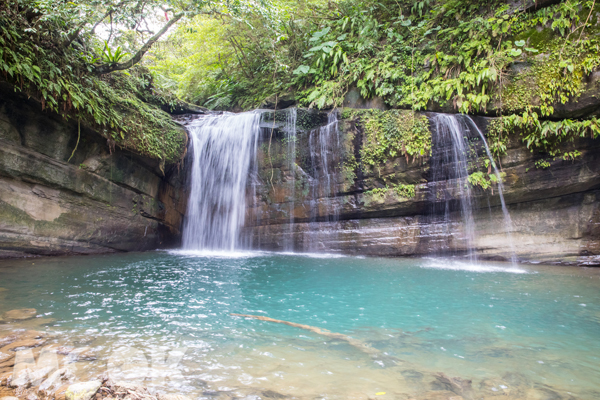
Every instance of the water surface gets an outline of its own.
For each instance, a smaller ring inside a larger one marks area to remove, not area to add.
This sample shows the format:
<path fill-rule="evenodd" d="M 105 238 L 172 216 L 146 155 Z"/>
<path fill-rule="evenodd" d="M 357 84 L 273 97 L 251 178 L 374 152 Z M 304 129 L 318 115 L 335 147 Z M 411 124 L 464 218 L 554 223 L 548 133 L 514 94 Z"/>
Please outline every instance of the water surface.
<path fill-rule="evenodd" d="M 600 398 L 600 271 L 592 269 L 488 263 L 473 264 L 457 261 L 426 259 L 388 259 L 266 253 L 150 252 L 152 253 L 2 261 L 0 266 L 0 312 L 26 307 L 36 308 L 39 318 L 21 323 L 0 324 L 0 332 L 25 326 L 56 332 L 55 342 L 90 347 L 97 359 L 72 363 L 82 376 L 92 377 L 115 365 L 120 355 L 137 355 L 129 364 L 115 371 L 128 379 L 139 380 L 161 392 L 182 392 L 196 398 L 264 398 L 281 395 L 309 398 L 433 398 L 453 391 L 467 398 L 502 395 L 506 398 Z M 322 328 L 354 338 L 378 353 L 369 354 L 347 342 L 291 326 L 234 316 L 230 313 L 252 314 Z M 465 392 L 444 383 L 444 376 L 472 380 Z M 160 369 L 169 371 L 165 376 L 155 373 Z"/>

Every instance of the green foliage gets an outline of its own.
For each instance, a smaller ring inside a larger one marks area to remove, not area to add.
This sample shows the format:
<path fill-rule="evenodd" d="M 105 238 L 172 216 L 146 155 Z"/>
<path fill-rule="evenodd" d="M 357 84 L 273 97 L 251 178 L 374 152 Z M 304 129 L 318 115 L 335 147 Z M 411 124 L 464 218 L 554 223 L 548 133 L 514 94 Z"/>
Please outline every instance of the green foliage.
<path fill-rule="evenodd" d="M 387 185 L 383 188 L 375 188 L 368 191 L 364 192 L 365 195 L 372 196 L 380 199 L 386 196 L 386 195 L 391 192 L 398 196 L 397 197 L 405 199 L 410 199 L 416 197 L 416 189 L 415 185 L 403 184 L 396 184 L 391 186 Z"/>
<path fill-rule="evenodd" d="M 306 2 L 287 0 L 280 4 L 281 25 L 277 30 L 269 27 L 258 17 L 251 21 L 252 28 L 234 21 L 226 21 L 209 29 L 210 24 L 198 19 L 189 27 L 190 37 L 199 47 L 186 50 L 192 62 L 181 61 L 182 75 L 170 74 L 168 87 L 178 87 L 178 94 L 188 100 L 216 108 L 249 108 L 257 106 L 265 99 L 294 93 L 299 104 L 320 109 L 340 106 L 348 90 L 355 87 L 365 99 L 381 97 L 389 107 L 420 110 L 438 106 L 449 106 L 462 113 L 489 112 L 491 106 L 498 113 L 522 113 L 530 106 L 543 117 L 552 114 L 552 102 L 574 100 L 581 94 L 583 78 L 598 67 L 600 61 L 598 45 L 598 18 L 600 6 L 588 0 L 568 0 L 535 12 L 525 12 L 519 2 L 471 0 L 383 0 L 376 2 L 360 0 L 343 0 L 338 3 L 320 1 Z M 179 63 L 178 46 L 160 53 L 153 71 L 165 77 L 166 66 Z M 514 74 L 512 70 L 523 64 L 530 66 L 526 74 Z M 187 35 L 182 30 L 175 37 Z"/>
<path fill-rule="evenodd" d="M 39 101 L 44 109 L 57 113 L 66 119 L 78 120 L 105 136 L 113 146 L 118 145 L 144 155 L 170 163 L 180 161 L 186 141 L 185 132 L 173 122 L 169 115 L 157 108 L 163 100 L 157 100 L 160 96 L 152 92 L 150 75 L 141 68 L 137 68 L 128 73 L 116 73 L 100 76 L 94 75 L 89 64 L 90 54 L 80 47 L 63 47 L 61 39 L 69 33 L 69 27 L 65 26 L 64 15 L 43 14 L 39 9 L 29 7 L 31 2 L 24 0 L 11 0 L 0 6 L 0 69 L 3 79 L 19 90 Z M 108 49 L 106 55 L 116 61 L 124 55 L 119 51 L 112 53 Z M 150 99 L 158 104 L 149 104 Z"/>
<path fill-rule="evenodd" d="M 399 197 L 404 198 L 414 198 L 416 194 L 415 187 L 415 185 L 398 184 L 394 186 L 393 185 L 393 189 Z"/>
<path fill-rule="evenodd" d="M 492 138 L 505 136 L 510 132 L 520 132 L 523 140 L 531 151 L 540 151 L 553 158 L 560 157 L 566 160 L 578 157 L 581 153 L 576 150 L 569 151 L 565 149 L 564 143 L 574 142 L 578 138 L 588 137 L 594 139 L 600 137 L 600 122 L 596 117 L 581 121 L 566 119 L 558 121 L 540 120 L 535 112 L 526 112 L 521 115 L 511 114 L 495 121 L 492 130 Z M 489 148 L 497 155 L 503 154 L 507 146 L 495 145 Z M 490 143 L 503 143 L 493 139 Z"/>
<path fill-rule="evenodd" d="M 153 51 L 150 67 L 159 85 L 175 91 L 184 100 L 215 109 L 249 109 L 258 107 L 267 97 L 273 101 L 285 95 L 289 97 L 294 90 L 292 86 L 293 72 L 300 64 L 303 52 L 308 48 L 304 39 L 313 25 L 305 19 L 316 11 L 312 7 L 320 8 L 322 1 L 282 0 L 268 7 L 271 13 L 255 13 L 242 19 L 236 18 L 211 19 L 200 15 L 181 24 L 173 34 Z"/>
<path fill-rule="evenodd" d="M 129 1 L 111 0 L 84 0 L 76 2 L 45 0 L 5 0 L 0 5 L 0 72 L 4 75 L 3 79 L 28 95 L 41 102 L 43 108 L 59 114 L 66 119 L 76 119 L 98 131 L 107 138 L 111 147 L 117 145 L 165 162 L 177 162 L 182 155 L 187 138 L 184 131 L 162 109 L 181 108 L 182 103 L 167 92 L 166 80 L 160 80 L 162 90 L 156 90 L 147 69 L 139 65 L 146 53 L 172 25 L 198 14 L 231 19 L 246 25 L 250 16 L 260 18 L 264 27 L 278 27 L 280 16 L 268 0 L 247 1 L 243 0 L 184 0 L 180 1 L 160 0 Z M 158 23 L 159 29 L 152 31 Z M 108 73 L 117 70 L 128 71 Z"/>
<path fill-rule="evenodd" d="M 507 150 L 508 144 L 508 138 L 509 132 L 505 131 L 504 122 L 502 119 L 494 119 L 488 124 L 486 133 L 488 146 L 493 157 L 499 157 L 505 154 Z"/>
<path fill-rule="evenodd" d="M 488 177 L 483 172 L 479 171 L 473 173 L 468 176 L 468 181 L 473 187 L 478 186 L 485 190 L 486 189 L 488 189 L 491 185 L 491 183 Z"/>
<path fill-rule="evenodd" d="M 345 156 L 342 165 L 342 171 L 344 177 L 351 185 L 357 177 L 356 172 L 360 167 L 353 153 L 349 152 L 345 154 Z"/>
<path fill-rule="evenodd" d="M 105 46 L 104 51 L 102 55 L 102 59 L 105 63 L 112 64 L 116 64 L 129 54 L 130 53 L 123 52 L 121 46 L 120 46 L 116 49 L 114 53 L 113 53 L 111 49 L 108 45 L 108 41 L 105 41 Z"/>
<path fill-rule="evenodd" d="M 485 173 L 480 171 L 476 171 L 469 175 L 467 179 L 469 184 L 474 187 L 479 187 L 486 190 L 494 185 L 498 183 L 498 177 L 493 173 Z M 505 176 L 505 173 L 500 173 L 500 177 L 502 180 Z"/>
<path fill-rule="evenodd" d="M 405 156 L 408 162 L 409 157 L 415 158 L 429 155 L 431 148 L 431 135 L 427 118 L 414 112 L 405 110 L 391 110 L 387 111 L 373 110 L 351 110 L 345 109 L 342 114 L 343 117 L 357 120 L 363 130 L 363 145 L 361 149 L 361 160 L 365 165 L 376 166 L 383 164 L 387 161 L 400 156 Z"/>

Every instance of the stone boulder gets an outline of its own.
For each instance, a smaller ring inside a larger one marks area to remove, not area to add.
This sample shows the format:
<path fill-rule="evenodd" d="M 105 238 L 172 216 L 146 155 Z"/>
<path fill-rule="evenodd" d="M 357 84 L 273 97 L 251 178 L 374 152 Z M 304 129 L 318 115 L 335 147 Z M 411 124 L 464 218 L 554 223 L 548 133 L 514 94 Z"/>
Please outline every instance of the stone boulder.
<path fill-rule="evenodd" d="M 95 395 L 98 390 L 102 385 L 102 381 L 90 381 L 74 384 L 69 386 L 65 394 L 66 400 L 90 400 Z"/>

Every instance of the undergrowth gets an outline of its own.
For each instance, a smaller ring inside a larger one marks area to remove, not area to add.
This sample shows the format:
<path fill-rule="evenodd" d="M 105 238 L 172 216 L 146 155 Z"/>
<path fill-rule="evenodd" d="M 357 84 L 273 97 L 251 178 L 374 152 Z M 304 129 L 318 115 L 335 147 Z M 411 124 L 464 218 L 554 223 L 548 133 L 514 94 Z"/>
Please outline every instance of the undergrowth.
<path fill-rule="evenodd" d="M 342 118 L 347 119 L 356 119 L 363 131 L 363 144 L 360 151 L 361 160 L 364 165 L 371 166 L 377 166 L 402 155 L 408 161 L 430 155 L 431 147 L 431 134 L 429 127 L 428 119 L 424 116 L 409 110 L 394 110 L 382 111 L 374 109 L 365 110 L 351 109 L 343 109 Z"/>

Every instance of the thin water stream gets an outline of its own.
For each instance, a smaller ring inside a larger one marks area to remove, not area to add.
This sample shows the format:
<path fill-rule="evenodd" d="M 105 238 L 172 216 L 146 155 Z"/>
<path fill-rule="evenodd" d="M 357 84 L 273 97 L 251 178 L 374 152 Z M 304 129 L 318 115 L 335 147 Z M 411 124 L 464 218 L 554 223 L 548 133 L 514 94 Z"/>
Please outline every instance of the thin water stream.
<path fill-rule="evenodd" d="M 498 193 L 501 203 L 502 210 L 504 218 L 504 227 L 511 250 L 511 261 L 514 265 L 518 262 L 512 237 L 513 224 L 504 198 L 504 186 L 501 174 L 496 165 L 496 163 L 483 133 L 470 117 L 466 116 L 468 122 L 471 128 L 475 130 L 479 135 L 486 151 L 487 156 L 491 163 L 496 179 Z"/>
<path fill-rule="evenodd" d="M 504 187 L 501 174 L 497 167 L 484 135 L 472 119 L 468 115 L 436 114 L 432 117 L 434 127 L 433 146 L 433 154 L 431 163 L 433 190 L 431 199 L 432 205 L 431 217 L 436 218 L 443 214 L 444 228 L 444 234 L 452 237 L 452 207 L 454 202 L 459 200 L 465 246 L 467 250 L 468 259 L 472 262 L 477 262 L 475 243 L 477 227 L 473 214 L 475 207 L 472 185 L 468 181 L 469 173 L 471 169 L 470 165 L 478 156 L 476 146 L 470 142 L 469 135 L 471 131 L 475 132 L 483 145 L 485 153 L 490 161 L 496 179 L 497 193 L 501 204 L 504 220 L 504 228 L 511 250 L 510 259 L 513 265 L 517 264 L 517 260 L 512 239 L 512 221 L 504 197 Z"/>

